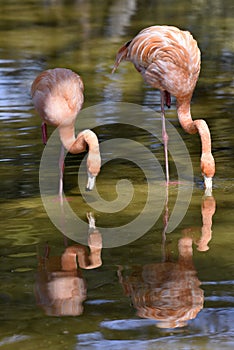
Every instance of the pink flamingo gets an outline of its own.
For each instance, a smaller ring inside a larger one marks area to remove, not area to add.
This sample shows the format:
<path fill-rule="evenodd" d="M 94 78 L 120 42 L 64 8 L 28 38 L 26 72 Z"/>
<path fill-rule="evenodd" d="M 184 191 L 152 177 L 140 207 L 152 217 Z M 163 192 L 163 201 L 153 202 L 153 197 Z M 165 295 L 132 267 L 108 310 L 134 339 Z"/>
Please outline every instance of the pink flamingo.
<path fill-rule="evenodd" d="M 85 151 L 88 144 L 89 150 L 87 161 L 87 166 L 88 180 L 86 190 L 92 190 L 95 184 L 95 180 L 100 170 L 101 162 L 98 139 L 95 133 L 88 129 L 81 132 L 75 138 L 74 130 L 74 126 L 77 115 L 81 109 L 84 100 L 83 93 L 84 86 L 81 77 L 69 69 L 61 68 L 57 68 L 47 70 L 38 75 L 32 84 L 31 93 L 34 105 L 43 121 L 42 126 L 42 138 L 45 145 L 47 141 L 47 130 L 46 125 L 49 124 L 55 127 L 58 127 L 62 146 L 59 163 L 60 167 L 60 182 L 59 195 L 62 196 L 63 186 L 64 151 L 64 146 L 70 153 L 77 154 Z"/>
<path fill-rule="evenodd" d="M 207 193 L 212 192 L 212 178 L 215 173 L 215 163 L 211 151 L 211 138 L 209 129 L 205 121 L 201 119 L 193 121 L 191 117 L 190 108 L 190 104 L 192 96 L 200 71 L 200 51 L 195 40 L 188 31 L 184 31 L 172 26 L 152 26 L 143 30 L 119 49 L 113 71 L 114 72 L 122 60 L 131 61 L 135 67 L 142 75 L 146 82 L 155 88 L 160 89 L 161 99 L 162 134 L 165 152 L 166 174 L 167 185 L 169 182 L 169 177 L 168 154 L 167 149 L 168 137 L 165 125 L 165 118 L 164 103 L 170 108 L 170 95 L 175 96 L 177 101 L 177 110 L 179 121 L 186 132 L 193 134 L 198 132 L 200 136 L 202 145 L 201 168 Z"/>

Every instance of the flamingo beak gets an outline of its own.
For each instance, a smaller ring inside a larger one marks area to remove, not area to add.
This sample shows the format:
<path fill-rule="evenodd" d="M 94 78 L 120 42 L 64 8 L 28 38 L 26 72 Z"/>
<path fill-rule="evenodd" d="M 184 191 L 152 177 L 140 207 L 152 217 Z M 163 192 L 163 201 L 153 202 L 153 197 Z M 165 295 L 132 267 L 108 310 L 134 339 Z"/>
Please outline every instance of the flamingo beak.
<path fill-rule="evenodd" d="M 212 196 L 212 177 L 210 177 L 204 176 L 205 192 L 205 196 Z"/>
<path fill-rule="evenodd" d="M 90 172 L 86 173 L 88 174 L 88 181 L 86 187 L 86 191 L 92 191 L 95 185 L 96 176 L 91 174 Z"/>

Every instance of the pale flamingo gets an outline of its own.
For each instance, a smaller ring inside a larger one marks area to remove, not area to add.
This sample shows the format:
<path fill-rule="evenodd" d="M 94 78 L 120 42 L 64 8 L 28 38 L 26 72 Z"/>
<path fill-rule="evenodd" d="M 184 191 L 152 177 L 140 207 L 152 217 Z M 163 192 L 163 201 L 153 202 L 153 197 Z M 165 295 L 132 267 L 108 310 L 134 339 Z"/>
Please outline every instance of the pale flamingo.
<path fill-rule="evenodd" d="M 186 132 L 193 134 L 198 132 L 200 136 L 202 145 L 201 168 L 207 193 L 212 192 L 212 178 L 215 173 L 215 163 L 211 151 L 211 138 L 209 129 L 205 120 L 192 120 L 190 110 L 190 103 L 192 96 L 200 71 L 200 51 L 195 40 L 188 31 L 184 31 L 172 26 L 152 26 L 143 30 L 119 49 L 113 71 L 114 72 L 122 60 L 131 61 L 135 67 L 142 75 L 145 81 L 153 87 L 160 89 L 161 95 L 162 135 L 164 143 L 166 168 L 166 177 L 167 185 L 169 182 L 169 173 L 167 147 L 168 137 L 165 126 L 165 122 L 164 103 L 170 108 L 170 95 L 175 96 L 177 101 L 177 110 L 179 121 Z"/>
<path fill-rule="evenodd" d="M 34 105 L 43 121 L 42 126 L 42 139 L 46 145 L 47 139 L 46 123 L 58 128 L 62 145 L 59 164 L 60 166 L 60 184 L 59 195 L 62 196 L 63 182 L 64 152 L 64 146 L 70 153 L 77 154 L 85 151 L 88 144 L 89 150 L 87 164 L 88 180 L 86 190 L 92 190 L 95 184 L 95 180 L 100 170 L 101 162 L 98 139 L 95 133 L 88 129 L 81 132 L 75 138 L 74 130 L 74 126 L 76 118 L 82 106 L 84 98 L 83 93 L 84 86 L 81 77 L 69 69 L 61 68 L 57 68 L 47 70 L 38 75 L 32 84 L 31 93 Z"/>

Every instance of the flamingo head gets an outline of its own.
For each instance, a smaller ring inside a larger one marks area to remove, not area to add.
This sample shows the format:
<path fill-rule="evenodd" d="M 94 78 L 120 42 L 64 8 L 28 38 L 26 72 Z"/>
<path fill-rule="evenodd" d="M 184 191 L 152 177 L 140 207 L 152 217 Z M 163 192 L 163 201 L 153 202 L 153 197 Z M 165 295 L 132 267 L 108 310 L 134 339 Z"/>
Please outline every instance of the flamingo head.
<path fill-rule="evenodd" d="M 101 163 L 101 159 L 100 154 L 99 152 L 95 153 L 97 152 L 94 153 L 90 151 L 87 160 L 87 171 L 88 179 L 86 187 L 86 191 L 90 191 L 93 190 L 94 186 L 95 186 L 96 178 L 100 171 Z"/>
<path fill-rule="evenodd" d="M 211 196 L 212 194 L 212 179 L 215 173 L 215 164 L 214 159 L 211 153 L 206 153 L 202 155 L 201 160 L 201 167 L 202 173 L 204 177 L 205 193 L 206 196 Z"/>
<path fill-rule="evenodd" d="M 204 175 L 204 179 L 205 191 L 205 196 L 212 196 L 212 177 L 208 177 Z"/>
<path fill-rule="evenodd" d="M 86 187 L 86 191 L 90 191 L 93 190 L 93 189 L 95 185 L 96 180 L 96 176 L 91 174 L 88 170 L 87 175 L 88 175 L 88 179 Z"/>

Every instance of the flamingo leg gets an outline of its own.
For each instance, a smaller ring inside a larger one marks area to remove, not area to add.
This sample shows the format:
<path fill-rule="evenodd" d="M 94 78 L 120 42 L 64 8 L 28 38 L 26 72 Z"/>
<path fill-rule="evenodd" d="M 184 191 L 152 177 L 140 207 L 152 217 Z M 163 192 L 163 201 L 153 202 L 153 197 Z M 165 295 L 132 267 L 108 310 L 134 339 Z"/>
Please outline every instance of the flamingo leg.
<path fill-rule="evenodd" d="M 165 111 L 164 107 L 165 101 L 165 91 L 160 91 L 161 97 L 161 111 L 162 129 L 162 137 L 164 145 L 165 162 L 166 178 L 166 183 L 168 186 L 169 182 L 169 173 L 168 154 L 168 135 L 166 131 L 165 116 Z M 166 103 L 170 102 L 171 101 L 167 100 Z M 167 98 L 168 100 L 168 95 Z"/>
<path fill-rule="evenodd" d="M 169 92 L 168 91 L 164 91 L 165 97 L 165 103 L 168 108 L 172 107 L 171 106 L 171 96 Z"/>
<path fill-rule="evenodd" d="M 44 145 L 46 145 L 47 141 L 47 125 L 44 121 L 41 126 L 42 134 L 42 140 Z"/>
<path fill-rule="evenodd" d="M 59 178 L 59 197 L 62 202 L 63 194 L 63 182 L 64 166 L 64 154 L 65 152 L 64 147 L 65 146 L 61 145 L 61 148 L 59 160 L 59 175 L 60 173 Z"/>

